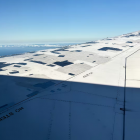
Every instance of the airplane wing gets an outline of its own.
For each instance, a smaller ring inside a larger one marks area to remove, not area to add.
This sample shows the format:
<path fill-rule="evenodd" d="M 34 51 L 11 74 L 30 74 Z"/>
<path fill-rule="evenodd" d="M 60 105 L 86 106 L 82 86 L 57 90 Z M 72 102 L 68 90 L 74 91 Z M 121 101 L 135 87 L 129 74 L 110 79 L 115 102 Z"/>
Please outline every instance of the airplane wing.
<path fill-rule="evenodd" d="M 74 45 L 56 49 L 46 50 L 18 55 L 8 56 L 0 58 L 0 140 L 134 140 L 132 139 L 139 140 L 140 136 L 139 130 L 140 130 L 140 76 L 140 31 L 132 33 L 126 34 L 112 38 L 108 38 L 101 40 Z"/>

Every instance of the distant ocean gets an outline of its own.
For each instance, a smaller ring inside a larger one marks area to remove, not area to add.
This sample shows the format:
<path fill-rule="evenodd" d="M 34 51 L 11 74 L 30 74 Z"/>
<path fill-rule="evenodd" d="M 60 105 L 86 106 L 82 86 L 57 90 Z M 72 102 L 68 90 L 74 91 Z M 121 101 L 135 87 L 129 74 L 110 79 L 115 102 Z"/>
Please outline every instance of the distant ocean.
<path fill-rule="evenodd" d="M 21 45 L 0 45 L 0 55 L 1 57 L 4 56 L 10 55 L 21 54 L 29 52 L 35 52 L 40 50 L 53 49 L 62 47 L 77 44 L 75 43 L 61 43 L 57 44 L 37 44 Z"/>

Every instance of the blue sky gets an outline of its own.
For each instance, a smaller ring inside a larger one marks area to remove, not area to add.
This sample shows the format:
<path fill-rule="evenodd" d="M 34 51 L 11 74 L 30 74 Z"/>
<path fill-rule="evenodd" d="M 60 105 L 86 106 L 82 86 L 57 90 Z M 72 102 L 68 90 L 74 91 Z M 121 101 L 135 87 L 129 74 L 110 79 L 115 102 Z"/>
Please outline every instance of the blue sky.
<path fill-rule="evenodd" d="M 26 43 L 31 42 L 35 43 L 40 42 L 81 42 L 90 41 L 107 37 L 111 37 L 135 31 L 140 30 L 140 7 L 139 9 L 140 1 L 138 0 L 0 0 L 0 43 Z"/>

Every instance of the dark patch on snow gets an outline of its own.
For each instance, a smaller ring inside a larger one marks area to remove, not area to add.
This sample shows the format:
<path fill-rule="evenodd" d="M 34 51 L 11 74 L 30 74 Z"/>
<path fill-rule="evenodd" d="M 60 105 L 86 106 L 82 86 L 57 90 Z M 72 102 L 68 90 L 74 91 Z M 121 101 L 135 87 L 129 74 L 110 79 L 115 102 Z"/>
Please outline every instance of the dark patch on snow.
<path fill-rule="evenodd" d="M 64 57 L 66 55 L 60 55 L 57 57 Z"/>
<path fill-rule="evenodd" d="M 123 37 L 128 37 L 126 38 L 130 37 L 138 36 L 134 34 L 129 34 L 131 35 L 127 35 Z"/>
<path fill-rule="evenodd" d="M 72 50 L 74 51 L 69 51 L 72 52 L 82 52 L 82 50 Z"/>
<path fill-rule="evenodd" d="M 96 42 L 92 41 L 91 42 L 87 42 L 85 43 L 90 43 L 95 44 L 100 42 Z"/>
<path fill-rule="evenodd" d="M 51 53 L 58 54 L 62 54 L 56 51 L 51 51 Z"/>
<path fill-rule="evenodd" d="M 80 46 L 83 47 L 87 47 L 92 45 L 86 45 L 84 46 Z"/>
<path fill-rule="evenodd" d="M 63 48 L 55 50 L 56 51 L 70 51 L 65 49 L 66 48 Z"/>
<path fill-rule="evenodd" d="M 128 35 L 131 37 L 136 36 L 135 34 L 130 34 L 132 35 Z"/>
<path fill-rule="evenodd" d="M 56 65 L 50 64 L 46 66 L 54 67 Z"/>
<path fill-rule="evenodd" d="M 66 61 L 60 61 L 62 62 L 59 61 L 53 63 L 62 67 L 73 64 L 74 63 L 67 61 L 69 60 L 64 60 Z"/>
<path fill-rule="evenodd" d="M 74 76 L 76 74 L 70 73 L 69 74 L 69 75 Z"/>
<path fill-rule="evenodd" d="M 16 64 L 23 65 L 27 65 L 27 63 L 14 63 Z"/>
<path fill-rule="evenodd" d="M 14 71 L 12 72 L 8 72 L 11 74 L 15 74 L 20 72 L 18 71 Z"/>
<path fill-rule="evenodd" d="M 122 51 L 122 49 L 109 47 L 104 47 L 97 50 L 104 51 L 112 50 L 117 51 Z"/>
<path fill-rule="evenodd" d="M 128 41 L 125 43 L 134 43 L 132 41 Z"/>
<path fill-rule="evenodd" d="M 75 52 L 82 52 L 82 50 L 75 50 Z"/>
<path fill-rule="evenodd" d="M 14 67 L 22 67 L 18 65 L 14 65 Z"/>
<path fill-rule="evenodd" d="M 24 61 L 28 61 L 33 59 L 34 58 L 30 58 L 28 59 L 24 59 Z"/>

